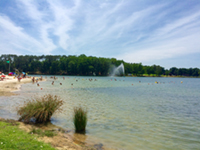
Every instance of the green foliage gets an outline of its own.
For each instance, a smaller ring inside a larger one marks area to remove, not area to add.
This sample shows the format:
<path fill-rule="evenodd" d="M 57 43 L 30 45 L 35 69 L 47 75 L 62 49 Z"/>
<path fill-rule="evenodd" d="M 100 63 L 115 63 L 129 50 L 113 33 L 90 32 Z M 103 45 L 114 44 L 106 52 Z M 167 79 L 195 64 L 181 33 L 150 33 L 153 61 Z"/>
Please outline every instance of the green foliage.
<path fill-rule="evenodd" d="M 44 56 L 44 55 L 40 56 L 26 55 L 25 56 L 21 55 L 17 56 L 18 55 L 0 55 L 0 72 L 4 72 L 4 73 L 8 72 L 8 68 L 9 64 L 5 62 L 10 60 L 10 69 L 12 72 L 16 68 L 21 72 L 23 71 L 32 74 L 53 74 L 76 75 L 91 75 L 95 74 L 98 76 L 107 76 L 110 72 L 112 70 L 111 66 L 119 66 L 122 62 L 124 65 L 126 74 L 132 74 L 138 76 L 143 76 L 143 74 L 156 74 L 156 76 L 166 75 L 175 76 L 193 76 L 195 77 L 200 76 L 200 68 L 188 68 L 190 69 L 183 68 L 179 68 L 173 67 L 168 70 L 158 65 L 147 66 L 143 66 L 142 63 L 127 63 L 122 60 L 118 60 L 114 58 L 105 58 L 89 56 L 83 54 L 79 56 L 71 55 L 67 56 L 63 55 L 64 56 L 58 55 L 48 55 Z"/>
<path fill-rule="evenodd" d="M 43 131 L 40 129 L 33 128 L 29 133 L 32 134 L 36 134 L 43 137 L 43 136 L 52 137 L 56 135 L 57 134 L 52 131 L 48 130 Z"/>
<path fill-rule="evenodd" d="M 17 110 L 17 114 L 21 116 L 19 119 L 20 120 L 26 122 L 30 122 L 32 118 L 33 119 L 35 120 L 35 123 L 45 123 L 50 121 L 52 115 L 57 111 L 61 111 L 62 110 L 61 107 L 63 105 L 63 101 L 60 98 L 60 97 L 49 94 L 41 97 L 36 97 L 31 100 L 24 102 L 24 104 L 23 106 L 18 108 Z"/>
<path fill-rule="evenodd" d="M 74 109 L 74 113 L 73 120 L 75 128 L 75 131 L 79 133 L 84 133 L 86 128 L 87 122 L 87 110 L 85 110 L 81 107 L 75 107 Z"/>
<path fill-rule="evenodd" d="M 24 131 L 20 130 L 16 125 L 14 126 L 10 123 L 2 121 L 0 121 L 0 149 L 5 150 L 42 150 L 40 149 L 47 150 L 55 150 L 50 145 L 42 142 L 40 142 L 37 140 L 37 136 L 28 134 Z"/>

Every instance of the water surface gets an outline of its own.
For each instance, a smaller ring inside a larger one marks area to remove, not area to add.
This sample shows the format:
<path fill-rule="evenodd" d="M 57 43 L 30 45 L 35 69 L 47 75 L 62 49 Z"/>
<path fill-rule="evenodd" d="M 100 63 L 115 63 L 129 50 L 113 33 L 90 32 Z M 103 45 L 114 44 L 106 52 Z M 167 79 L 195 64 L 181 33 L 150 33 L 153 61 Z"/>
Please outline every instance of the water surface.
<path fill-rule="evenodd" d="M 199 149 L 200 145 L 200 78 L 164 78 L 120 77 L 82 77 L 78 76 L 70 77 L 65 76 L 65 80 L 63 80 L 63 76 L 57 76 L 58 78 L 52 86 L 53 79 L 48 78 L 46 82 L 40 82 L 40 87 L 36 86 L 36 84 L 22 84 L 21 91 L 15 92 L 20 95 L 8 97 L 0 97 L 0 117 L 17 119 L 16 111 L 12 111 L 16 106 L 21 104 L 29 98 L 35 95 L 42 95 L 48 93 L 59 95 L 65 102 L 64 107 L 64 113 L 53 115 L 52 122 L 55 124 L 64 128 L 72 130 L 74 129 L 72 121 L 73 107 L 78 106 L 82 106 L 88 109 L 88 122 L 85 140 L 95 140 L 102 143 L 108 147 L 119 149 L 141 149 L 145 150 L 156 149 L 161 149 L 165 150 L 170 149 L 182 149 L 184 150 Z M 155 83 L 156 80 L 159 84 Z M 92 81 L 88 80 L 92 78 Z"/>

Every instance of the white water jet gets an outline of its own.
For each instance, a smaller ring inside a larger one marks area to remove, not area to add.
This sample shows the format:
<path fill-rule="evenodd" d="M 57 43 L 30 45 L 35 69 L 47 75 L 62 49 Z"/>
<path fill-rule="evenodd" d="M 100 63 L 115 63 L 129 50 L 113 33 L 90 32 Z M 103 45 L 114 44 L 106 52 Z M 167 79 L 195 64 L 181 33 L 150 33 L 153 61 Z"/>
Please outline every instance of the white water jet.
<path fill-rule="evenodd" d="M 123 63 L 121 63 L 117 68 L 116 66 L 111 74 L 111 76 L 121 76 L 125 74 L 124 67 Z"/>

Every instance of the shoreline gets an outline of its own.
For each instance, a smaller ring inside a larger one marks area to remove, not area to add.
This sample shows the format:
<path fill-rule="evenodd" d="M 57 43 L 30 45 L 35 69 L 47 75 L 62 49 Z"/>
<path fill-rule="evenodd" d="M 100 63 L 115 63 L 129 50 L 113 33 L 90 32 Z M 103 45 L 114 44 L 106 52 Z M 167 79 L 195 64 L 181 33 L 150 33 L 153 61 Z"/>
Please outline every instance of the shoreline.
<path fill-rule="evenodd" d="M 55 133 L 55 135 L 51 137 L 45 136 L 41 136 L 36 133 L 32 133 L 30 134 L 34 134 L 38 136 L 37 139 L 39 141 L 49 144 L 54 148 L 58 150 L 69 150 L 67 149 L 74 150 L 96 150 L 94 149 L 101 150 L 105 150 L 101 143 L 97 144 L 89 144 L 85 142 L 82 142 L 78 137 L 83 135 L 72 136 L 74 135 L 70 134 L 69 135 L 69 131 L 62 128 L 51 123 L 46 124 L 48 125 L 38 124 L 26 124 L 22 122 L 16 120 L 10 119 L 5 119 L 0 117 L 0 122 L 6 122 L 10 123 L 10 121 L 13 125 L 13 123 L 17 125 L 18 123 L 18 129 L 19 129 L 29 134 L 33 129 L 38 130 L 38 129 L 44 131 L 42 132 L 48 131 L 54 133 Z"/>
<path fill-rule="evenodd" d="M 29 83 L 31 83 L 32 79 L 31 81 L 31 78 L 25 78 L 21 79 L 20 83 L 17 78 L 6 76 L 6 78 L 2 81 L 0 81 L 0 96 L 9 96 L 16 95 L 16 94 L 12 92 L 20 90 L 22 84 Z"/>
<path fill-rule="evenodd" d="M 39 128 L 43 130 L 54 130 L 58 133 L 57 136 L 53 137 L 41 137 L 37 140 L 47 143 L 49 143 L 55 148 L 61 150 L 69 149 L 74 150 L 88 150 L 100 149 L 102 150 L 107 149 L 109 148 L 105 148 L 101 143 L 95 142 L 95 143 L 91 141 L 92 142 L 83 142 L 84 136 L 87 136 L 85 135 L 80 135 L 72 132 L 72 130 L 67 130 L 62 128 L 62 127 L 54 125 L 55 124 L 50 123 L 47 125 L 42 125 L 26 124 L 17 120 L 1 118 L 1 115 L 0 117 L 0 121 L 5 120 L 12 120 L 19 123 L 19 128 L 29 133 L 32 128 Z M 0 96 L 8 96 L 19 95 L 13 92 L 18 91 L 19 91 L 22 85 L 23 84 L 30 83 L 32 82 L 32 78 L 24 78 L 19 82 L 17 78 L 7 76 L 5 80 L 4 81 L 0 81 Z M 45 79 L 43 79 L 43 80 L 39 82 L 43 82 L 47 80 Z"/>

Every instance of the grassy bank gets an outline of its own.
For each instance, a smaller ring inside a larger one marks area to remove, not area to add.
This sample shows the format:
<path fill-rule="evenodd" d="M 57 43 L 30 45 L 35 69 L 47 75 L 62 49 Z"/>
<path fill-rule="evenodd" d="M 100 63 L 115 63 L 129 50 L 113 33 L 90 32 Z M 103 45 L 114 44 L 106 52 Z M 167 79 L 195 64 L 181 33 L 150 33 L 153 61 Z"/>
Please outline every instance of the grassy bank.
<path fill-rule="evenodd" d="M 40 149 L 47 150 L 55 150 L 51 145 L 43 142 L 38 141 L 38 136 L 34 134 L 30 134 L 26 132 L 19 129 L 19 123 L 15 122 L 17 121 L 7 120 L 1 120 L 0 123 L 0 149 L 7 150 L 26 150 L 24 149 L 33 150 L 42 150 Z"/>
<path fill-rule="evenodd" d="M 7 120 L 0 118 L 0 150 L 54 150 L 58 149 L 59 150 L 69 150 L 67 149 L 74 150 L 105 150 L 108 148 L 106 148 L 100 143 L 85 143 L 85 137 L 83 137 L 79 135 L 67 134 L 70 132 L 52 124 L 44 125 L 40 125 L 26 124 L 18 121 L 12 120 Z"/>

